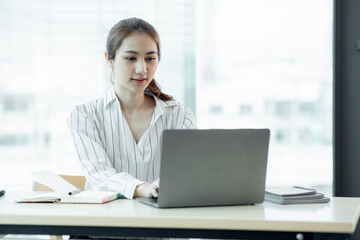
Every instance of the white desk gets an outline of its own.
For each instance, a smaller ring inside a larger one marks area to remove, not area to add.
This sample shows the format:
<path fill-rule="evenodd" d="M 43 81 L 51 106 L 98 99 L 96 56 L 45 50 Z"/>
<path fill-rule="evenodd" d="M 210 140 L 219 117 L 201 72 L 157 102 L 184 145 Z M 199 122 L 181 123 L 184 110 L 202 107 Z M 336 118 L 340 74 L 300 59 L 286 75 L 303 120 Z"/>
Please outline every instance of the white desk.
<path fill-rule="evenodd" d="M 295 239 L 302 236 L 306 239 L 313 239 L 329 237 L 337 239 L 345 239 L 355 231 L 360 212 L 360 198 L 332 198 L 330 203 L 326 204 L 298 205 L 285 206 L 268 203 L 252 206 L 236 206 L 189 208 L 157 209 L 137 202 L 133 200 L 118 200 L 105 204 L 63 204 L 41 203 L 15 203 L 14 200 L 32 193 L 26 192 L 7 192 L 5 196 L 0 198 L 0 234 L 17 234 L 92 235 L 122 236 L 183 237 L 210 238 L 285 239 Z"/>

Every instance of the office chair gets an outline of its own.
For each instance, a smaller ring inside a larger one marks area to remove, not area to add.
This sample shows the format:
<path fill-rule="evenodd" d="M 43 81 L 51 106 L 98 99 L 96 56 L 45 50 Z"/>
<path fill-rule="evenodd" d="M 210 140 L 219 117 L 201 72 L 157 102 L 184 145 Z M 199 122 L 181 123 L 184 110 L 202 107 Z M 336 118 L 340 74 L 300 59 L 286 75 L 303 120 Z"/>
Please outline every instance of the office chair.
<path fill-rule="evenodd" d="M 84 190 L 85 186 L 86 179 L 85 176 L 77 175 L 58 175 L 76 187 L 81 189 Z M 52 189 L 38 182 L 34 181 L 33 184 L 33 191 L 53 191 Z"/>

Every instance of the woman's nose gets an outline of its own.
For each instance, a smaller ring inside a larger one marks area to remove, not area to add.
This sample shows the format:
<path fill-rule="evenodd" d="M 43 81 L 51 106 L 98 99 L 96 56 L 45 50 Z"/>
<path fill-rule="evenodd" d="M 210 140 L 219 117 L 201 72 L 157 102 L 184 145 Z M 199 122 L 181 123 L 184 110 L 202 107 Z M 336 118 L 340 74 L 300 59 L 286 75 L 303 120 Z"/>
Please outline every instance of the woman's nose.
<path fill-rule="evenodd" d="M 147 72 L 146 67 L 146 62 L 143 60 L 139 60 L 136 64 L 136 73 L 143 74 Z"/>

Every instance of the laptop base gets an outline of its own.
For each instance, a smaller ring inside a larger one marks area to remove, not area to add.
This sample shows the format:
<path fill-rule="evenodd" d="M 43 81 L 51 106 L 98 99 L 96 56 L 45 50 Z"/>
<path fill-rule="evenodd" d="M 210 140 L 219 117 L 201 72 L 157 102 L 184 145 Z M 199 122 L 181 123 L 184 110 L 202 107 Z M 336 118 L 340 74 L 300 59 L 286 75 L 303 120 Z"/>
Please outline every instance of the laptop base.
<path fill-rule="evenodd" d="M 159 208 L 159 207 L 158 203 L 157 198 L 148 198 L 142 197 L 144 198 L 136 198 L 136 200 L 147 205 L 148 205 Z"/>

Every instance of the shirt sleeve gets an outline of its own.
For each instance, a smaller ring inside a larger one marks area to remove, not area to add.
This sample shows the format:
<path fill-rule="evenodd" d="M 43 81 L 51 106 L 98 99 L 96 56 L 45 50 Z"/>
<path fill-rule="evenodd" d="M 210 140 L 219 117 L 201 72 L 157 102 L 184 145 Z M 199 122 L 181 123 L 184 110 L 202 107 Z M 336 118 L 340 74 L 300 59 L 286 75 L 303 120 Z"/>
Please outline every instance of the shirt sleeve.
<path fill-rule="evenodd" d="M 110 161 L 104 149 L 103 143 L 102 143 L 97 125 L 92 115 L 83 111 L 77 106 L 71 113 L 67 121 L 69 127 L 73 138 L 79 162 L 87 180 L 87 183 L 91 189 L 98 190 L 102 190 L 115 191 L 120 193 L 128 199 L 132 199 L 134 195 L 135 189 L 138 185 L 144 183 L 126 172 L 117 173 Z"/>

